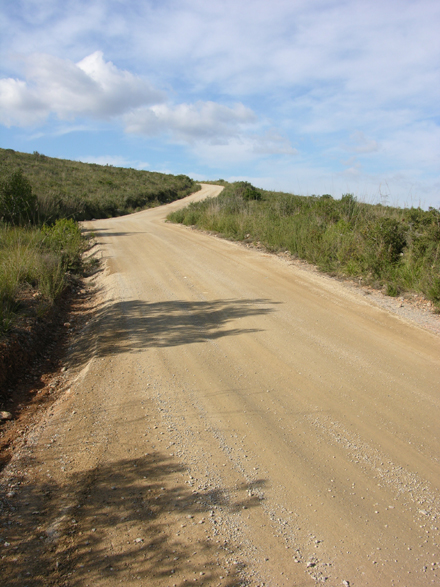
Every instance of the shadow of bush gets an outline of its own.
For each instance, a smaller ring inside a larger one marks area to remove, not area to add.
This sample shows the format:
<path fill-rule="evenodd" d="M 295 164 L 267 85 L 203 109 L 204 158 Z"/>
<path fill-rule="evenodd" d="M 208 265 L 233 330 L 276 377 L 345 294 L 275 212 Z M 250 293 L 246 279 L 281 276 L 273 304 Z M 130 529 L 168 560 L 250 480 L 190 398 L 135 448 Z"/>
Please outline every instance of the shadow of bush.
<path fill-rule="evenodd" d="M 261 480 L 232 489 L 244 498 L 230 501 L 230 490 L 211 489 L 195 491 L 189 486 L 166 482 L 170 475 L 187 469 L 167 455 L 156 452 L 136 459 L 126 459 L 110 464 L 104 464 L 83 473 L 69 476 L 62 485 L 52 480 L 21 487 L 19 491 L 2 492 L 0 501 L 4 523 L 2 531 L 2 584 L 9 587 L 39 587 L 51 585 L 62 586 L 93 585 L 95 581 L 125 582 L 131 578 L 145 581 L 145 585 L 156 585 L 159 579 L 174 578 L 174 584 L 183 585 L 187 580 L 203 573 L 203 584 L 218 583 L 225 570 L 216 563 L 223 546 L 208 539 L 197 541 L 197 560 L 193 557 L 195 545 L 179 539 L 169 530 L 169 514 L 188 524 L 198 524 L 198 518 L 218 507 L 223 511 L 233 512 L 246 508 L 259 507 L 261 499 L 252 494 L 254 489 L 264 487 L 265 481 Z M 245 567 L 242 563 L 220 583 L 225 587 L 245 585 L 238 572 Z M 113 547 L 112 538 L 117 532 L 119 536 L 126 535 L 127 540 L 119 539 Z M 227 554 L 238 555 L 231 546 L 227 545 Z"/>
<path fill-rule="evenodd" d="M 233 299 L 229 300 L 199 301 L 194 302 L 178 300 L 151 303 L 139 300 L 106 303 L 97 308 L 94 315 L 95 328 L 99 338 L 95 346 L 97 356 L 102 357 L 123 352 L 138 352 L 150 348 L 162 348 L 206 342 L 228 336 L 234 336 L 261 331 L 261 329 L 228 327 L 230 323 L 238 319 L 271 313 L 278 303 L 264 299 Z M 91 341 L 85 340 L 72 351 L 71 360 L 76 364 L 81 364 L 90 358 L 91 351 L 90 347 Z"/>

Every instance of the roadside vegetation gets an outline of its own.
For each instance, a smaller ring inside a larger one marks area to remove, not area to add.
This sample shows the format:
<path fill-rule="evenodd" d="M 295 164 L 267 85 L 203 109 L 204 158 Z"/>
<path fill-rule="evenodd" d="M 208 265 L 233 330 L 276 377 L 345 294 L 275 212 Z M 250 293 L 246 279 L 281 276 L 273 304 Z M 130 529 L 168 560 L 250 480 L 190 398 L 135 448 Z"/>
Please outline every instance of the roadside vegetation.
<path fill-rule="evenodd" d="M 12 329 L 18 320 L 25 321 L 42 317 L 60 296 L 70 281 L 84 270 L 82 256 L 88 245 L 78 225 L 79 220 L 108 217 L 125 214 L 179 199 L 200 188 L 187 176 L 174 176 L 158 173 L 87 164 L 50 158 L 36 153 L 32 155 L 0 149 L 0 337 Z"/>
<path fill-rule="evenodd" d="M 259 190 L 247 182 L 229 183 L 218 197 L 192 204 L 186 208 L 169 214 L 168 220 L 215 232 L 226 238 L 242 241 L 260 243 L 269 250 L 275 252 L 287 251 L 292 255 L 315 265 L 321 270 L 333 275 L 355 278 L 364 283 L 383 290 L 387 295 L 396 296 L 407 291 L 422 294 L 440 310 L 440 210 L 430 208 L 428 212 L 416 207 L 403 209 L 380 205 L 373 205 L 360 202 L 351 194 L 345 194 L 339 201 L 328 195 L 304 197 L 290 194 Z"/>
<path fill-rule="evenodd" d="M 99 165 L 52 158 L 36 152 L 29 154 L 17 152 L 10 149 L 0 149 L 0 177 L 9 176 L 19 168 L 31 184 L 37 203 L 35 222 L 39 224 L 50 224 L 61 218 L 70 218 L 74 220 L 85 220 L 123 215 L 176 200 L 195 192 L 201 188 L 192 179 L 184 175 L 174 175 L 131 169 L 114 167 L 110 165 Z"/>
<path fill-rule="evenodd" d="M 87 246 L 78 226 L 73 220 L 60 219 L 51 227 L 0 226 L 0 335 L 11 329 L 19 316 L 29 318 L 42 317 L 64 290 L 69 280 L 70 275 L 79 273 L 81 269 L 81 256 Z"/>

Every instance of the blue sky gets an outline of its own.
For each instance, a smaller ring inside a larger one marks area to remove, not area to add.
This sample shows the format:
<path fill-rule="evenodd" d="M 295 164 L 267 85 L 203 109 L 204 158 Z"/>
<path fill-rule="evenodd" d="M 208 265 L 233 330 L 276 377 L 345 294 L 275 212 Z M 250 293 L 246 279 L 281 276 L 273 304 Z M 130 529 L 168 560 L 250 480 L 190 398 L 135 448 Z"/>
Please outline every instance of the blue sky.
<path fill-rule="evenodd" d="M 260 187 L 308 195 L 329 193 L 336 197 L 348 192 L 367 202 L 440 207 L 440 2 L 436 0 L 222 0 L 212 4 L 201 0 L 74 0 L 2 0 L 0 8 L 0 147 L 70 159 L 190 175 L 196 179 L 246 179 Z"/>

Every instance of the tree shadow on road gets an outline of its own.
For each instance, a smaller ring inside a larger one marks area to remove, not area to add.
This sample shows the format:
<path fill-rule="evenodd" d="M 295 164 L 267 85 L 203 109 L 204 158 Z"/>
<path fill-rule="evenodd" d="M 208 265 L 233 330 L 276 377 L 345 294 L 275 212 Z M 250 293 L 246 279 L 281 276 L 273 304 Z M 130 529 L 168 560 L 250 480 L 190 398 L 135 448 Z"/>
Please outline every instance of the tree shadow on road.
<path fill-rule="evenodd" d="M 2 530 L 2 584 L 9 587 L 45 587 L 50 585 L 76 587 L 82 585 L 132 583 L 157 586 L 198 584 L 231 587 L 246 584 L 240 574 L 245 566 L 239 551 L 223 539 L 216 541 L 225 514 L 247 508 L 259 507 L 261 499 L 252 494 L 253 485 L 244 485 L 231 491 L 202 486 L 196 490 L 183 482 L 180 473 L 187 469 L 172 458 L 158 451 L 139 458 L 121 460 L 66 477 L 63 483 L 51 479 L 7 489 L 0 497 L 4 526 Z M 234 566 L 224 561 L 232 556 L 237 560 Z M 266 481 L 258 480 L 258 486 L 263 487 Z M 33 462 L 34 468 L 42 464 Z"/>
<path fill-rule="evenodd" d="M 149 234 L 149 231 L 111 231 L 107 228 L 95 228 L 92 230 L 83 230 L 83 234 L 87 236 L 94 235 L 95 239 L 98 237 L 110 237 L 131 236 L 134 234 Z M 94 243 L 98 245 L 103 243 L 97 242 Z"/>
<path fill-rule="evenodd" d="M 94 320 L 97 337 L 94 352 L 101 357 L 121 352 L 135 352 L 150 348 L 162 348 L 206 342 L 224 337 L 257 332 L 262 330 L 257 328 L 237 327 L 236 321 L 254 316 L 265 315 L 274 311 L 274 306 L 279 303 L 264 299 L 233 299 L 231 300 L 197 301 L 168 301 L 153 303 L 138 300 L 124 301 L 104 304 L 96 310 Z M 83 340 L 72 353 L 71 360 L 78 364 L 82 363 L 90 357 L 91 351 L 87 344 L 88 340 Z"/>

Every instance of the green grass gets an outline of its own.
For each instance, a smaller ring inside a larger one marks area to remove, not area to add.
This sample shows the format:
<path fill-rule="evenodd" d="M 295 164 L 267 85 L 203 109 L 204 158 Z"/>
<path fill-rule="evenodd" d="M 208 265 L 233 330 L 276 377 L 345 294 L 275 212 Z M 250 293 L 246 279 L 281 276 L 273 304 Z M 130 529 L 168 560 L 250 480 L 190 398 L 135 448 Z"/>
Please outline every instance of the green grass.
<path fill-rule="evenodd" d="M 52 158 L 38 153 L 30 154 L 16 152 L 10 149 L 0 149 L 0 178 L 8 176 L 20 168 L 29 181 L 37 198 L 38 216 L 39 223 L 51 223 L 60 218 L 72 218 L 76 220 L 86 220 L 118 216 L 179 199 L 200 189 L 199 185 L 185 175 L 172 175 L 154 172 L 84 163 Z"/>
<path fill-rule="evenodd" d="M 86 240 L 82 237 L 78 224 L 72 220 L 60 219 L 51 227 L 16 227 L 0 226 L 0 335 L 11 329 L 19 315 L 26 314 L 31 307 L 33 316 L 41 314 L 49 308 L 64 290 L 69 273 L 81 271 L 81 257 L 87 245 Z M 34 303 L 24 303 L 30 300 Z"/>
<path fill-rule="evenodd" d="M 294 256 L 314 264 L 323 271 L 335 275 L 362 279 L 363 283 L 384 289 L 387 294 L 395 296 L 409 291 L 423 294 L 440 309 L 440 211 L 432 208 L 427 212 L 418 208 L 404 209 L 360 203 L 350 193 L 336 201 L 329 195 L 307 197 L 261 190 L 257 190 L 258 196 L 243 182 L 227 185 L 222 193 L 216 198 L 193 204 L 168 216 L 169 220 L 216 232 L 227 238 L 243 241 L 259 242 L 273 252 L 287 251 Z"/>

